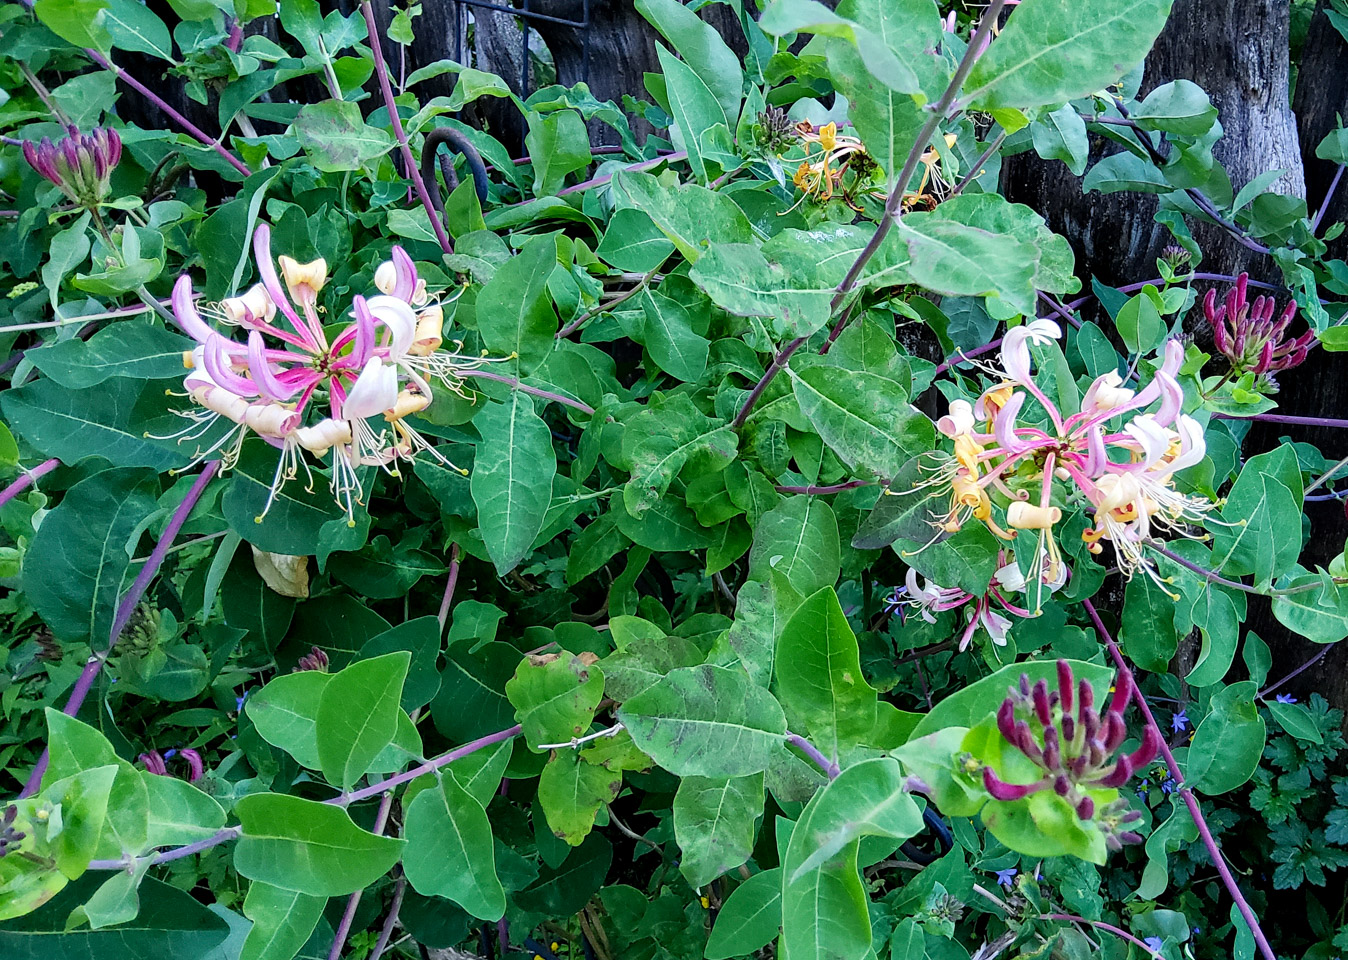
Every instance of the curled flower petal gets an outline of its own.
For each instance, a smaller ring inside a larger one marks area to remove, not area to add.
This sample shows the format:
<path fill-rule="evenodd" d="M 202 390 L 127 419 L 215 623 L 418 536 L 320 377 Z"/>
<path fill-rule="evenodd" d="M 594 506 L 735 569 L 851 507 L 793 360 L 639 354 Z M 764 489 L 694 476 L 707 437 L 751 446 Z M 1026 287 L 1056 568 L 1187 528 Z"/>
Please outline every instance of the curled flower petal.
<path fill-rule="evenodd" d="M 379 295 L 367 299 L 366 305 L 374 319 L 384 325 L 390 332 L 389 358 L 396 361 L 405 356 L 415 340 L 417 317 L 411 306 L 406 302 L 394 296 Z"/>
<path fill-rule="evenodd" d="M 235 374 L 231 368 L 232 358 L 225 354 L 226 345 L 230 342 L 216 334 L 204 344 L 203 356 L 205 368 L 215 383 L 241 397 L 254 397 L 260 395 L 258 387 L 251 379 Z"/>
<path fill-rule="evenodd" d="M 205 344 L 218 335 L 201 318 L 193 302 L 192 284 L 190 276 L 184 273 L 176 280 L 171 297 L 172 311 L 176 320 L 186 333 L 200 344 Z"/>
<path fill-rule="evenodd" d="M 396 366 L 384 363 L 379 356 L 373 356 L 368 361 L 343 402 L 340 413 L 341 419 L 349 420 L 366 419 L 382 413 L 396 405 L 398 395 Z"/>
<path fill-rule="evenodd" d="M 278 379 L 264 353 L 265 346 L 261 333 L 253 329 L 248 336 L 248 363 L 250 375 L 262 395 L 273 400 L 288 400 L 302 388 L 302 382 L 284 382 Z"/>
<path fill-rule="evenodd" d="M 1013 801 L 1018 800 L 1044 789 L 1048 784 L 1048 780 L 1042 780 L 1031 784 L 1021 785 L 1009 784 L 999 779 L 989 766 L 983 766 L 983 781 L 985 789 L 996 799 L 1002 801 Z"/>

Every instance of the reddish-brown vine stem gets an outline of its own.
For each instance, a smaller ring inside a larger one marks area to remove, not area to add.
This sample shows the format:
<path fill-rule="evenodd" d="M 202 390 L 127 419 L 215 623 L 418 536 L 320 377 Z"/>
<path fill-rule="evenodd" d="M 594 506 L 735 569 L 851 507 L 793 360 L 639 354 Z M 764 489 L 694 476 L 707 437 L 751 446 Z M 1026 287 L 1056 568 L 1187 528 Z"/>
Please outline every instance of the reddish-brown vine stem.
<path fill-rule="evenodd" d="M 1147 723 L 1160 737 L 1160 748 L 1170 775 L 1179 786 L 1177 791 L 1183 799 L 1226 889 L 1235 902 L 1265 960 L 1278 960 L 1260 926 L 1258 918 L 1239 888 L 1207 824 L 1191 787 L 1185 783 L 1183 774 L 1137 682 L 1131 682 L 1133 699 L 1143 714 Z M 1120 672 L 1132 680 L 1131 670 L 1116 642 L 1104 624 L 1092 602 L 1086 598 L 1082 603 L 1096 630 L 1108 649 Z"/>

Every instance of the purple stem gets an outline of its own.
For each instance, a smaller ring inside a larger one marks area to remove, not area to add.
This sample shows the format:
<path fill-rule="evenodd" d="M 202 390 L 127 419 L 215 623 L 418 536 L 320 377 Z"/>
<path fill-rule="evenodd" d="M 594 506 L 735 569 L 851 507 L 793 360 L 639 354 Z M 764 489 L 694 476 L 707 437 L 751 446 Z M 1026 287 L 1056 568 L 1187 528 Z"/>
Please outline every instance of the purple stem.
<path fill-rule="evenodd" d="M 1321 205 L 1314 216 L 1311 225 L 1312 236 L 1316 233 L 1327 210 L 1344 172 L 1345 164 L 1339 164 Z"/>
<path fill-rule="evenodd" d="M 662 163 L 673 162 L 686 159 L 688 155 L 686 151 L 678 151 L 624 167 L 624 172 L 639 172 L 655 167 Z M 607 174 L 562 189 L 557 192 L 558 196 L 568 195 L 605 184 L 612 179 L 613 174 Z"/>
<path fill-rule="evenodd" d="M 488 746 L 511 739 L 521 733 L 522 727 L 518 724 L 512 727 L 475 740 L 409 770 L 350 793 L 339 796 L 325 802 L 336 805 L 345 806 L 372 796 L 414 779 Z"/>
<path fill-rule="evenodd" d="M 49 473 L 61 464 L 58 458 L 50 458 L 31 470 L 26 472 L 0 491 L 0 506 L 5 505 L 39 479 Z"/>
<path fill-rule="evenodd" d="M 205 465 L 182 501 L 175 510 L 154 548 L 119 605 L 110 633 L 107 649 L 91 656 L 75 684 L 63 711 L 67 716 L 75 716 L 90 691 L 108 656 L 119 640 L 140 600 L 162 565 L 178 533 L 198 500 L 220 468 L 220 461 L 212 461 Z M 38 789 L 49 762 L 49 752 L 44 749 L 21 794 L 21 798 L 32 796 Z"/>
<path fill-rule="evenodd" d="M 940 124 L 950 110 L 961 88 L 998 20 L 1006 0 L 991 0 L 984 12 L 963 56 L 940 99 L 928 109 L 927 119 L 919 131 L 887 199 L 882 217 L 875 232 L 852 265 L 837 290 L 830 307 L 835 310 L 858 281 L 865 266 L 877 251 L 901 215 L 903 195 L 923 154 Z"/>
<path fill-rule="evenodd" d="M 522 729 L 519 724 L 478 739 L 459 747 L 403 773 L 390 777 L 361 789 L 326 800 L 326 804 L 345 807 L 351 803 L 363 800 L 428 773 L 479 750 L 519 735 Z M 176 859 L 194 854 L 239 837 L 242 833 L 241 827 L 236 826 L 222 829 L 213 836 L 186 846 L 167 851 L 156 855 L 153 862 L 158 863 Z M 89 869 L 124 869 L 128 864 L 125 860 L 92 861 Z"/>
<path fill-rule="evenodd" d="M 826 774 L 831 781 L 840 774 L 840 769 L 837 763 L 831 761 L 820 751 L 804 737 L 787 731 L 786 736 L 786 743 L 795 746 L 800 750 Z"/>
<path fill-rule="evenodd" d="M 1185 281 L 1236 282 L 1239 277 L 1223 274 L 1195 272 L 1188 274 L 1181 279 Z M 1165 284 L 1164 278 L 1158 278 L 1132 283 L 1116 288 L 1121 293 L 1133 293 L 1148 285 Z M 1066 307 L 1070 310 L 1075 310 L 1096 297 L 1093 291 L 1067 303 Z M 1282 291 L 1286 289 L 1276 285 L 1250 279 L 1248 285 L 1255 288 L 1276 291 Z"/>
<path fill-rule="evenodd" d="M 349 935 L 353 920 L 364 891 L 363 888 L 355 891 L 349 896 L 346 907 L 341 918 L 327 960 L 339 960 L 343 948 Z M 393 799 L 393 792 L 387 792 L 381 799 L 373 831 L 374 835 L 381 835 L 387 822 Z"/>
<path fill-rule="evenodd" d="M 112 63 L 96 50 L 86 49 L 85 54 L 154 104 L 188 133 L 204 145 L 212 149 L 246 177 L 251 175 L 253 171 L 245 164 L 225 149 L 223 145 L 209 136 L 150 89 L 120 68 Z"/>
<path fill-rule="evenodd" d="M 407 175 L 427 214 L 440 246 L 445 254 L 453 254 L 453 246 L 442 222 L 435 210 L 426 186 L 421 177 L 399 115 L 382 50 L 380 34 L 372 9 L 371 0 L 362 0 L 361 8 L 366 24 L 380 90 L 387 111 L 407 170 Z"/>
<path fill-rule="evenodd" d="M 437 617 L 441 634 L 443 635 L 447 622 L 460 571 L 460 546 L 455 542 L 451 549 L 448 578 Z"/>
<path fill-rule="evenodd" d="M 1267 696 L 1319 662 L 1326 656 L 1335 645 L 1333 642 L 1325 645 L 1315 656 L 1273 684 L 1258 692 L 1257 697 L 1262 698 Z"/>
<path fill-rule="evenodd" d="M 1260 926 L 1258 918 L 1241 892 L 1204 818 L 1199 805 L 1190 788 L 1184 784 L 1183 774 L 1138 684 L 1131 682 L 1132 698 L 1143 714 L 1148 725 L 1158 737 L 1162 754 L 1172 779 L 1180 785 L 1178 791 L 1183 798 L 1213 863 L 1252 934 L 1265 960 L 1278 960 Z M 1095 628 L 1106 645 L 1120 672 L 1133 681 L 1131 671 L 1116 642 L 1105 626 L 1092 602 L 1086 598 L 1082 603 Z"/>
<path fill-rule="evenodd" d="M 779 485 L 775 487 L 776 491 L 782 493 L 814 495 L 823 495 L 836 493 L 860 487 L 873 485 L 874 481 L 862 480 L 854 480 L 843 483 L 823 486 L 810 485 L 806 486 L 795 486 Z"/>
<path fill-rule="evenodd" d="M 1062 913 L 1050 913 L 1040 915 L 1040 919 L 1066 921 L 1087 924 L 1106 931 L 1138 947 L 1154 958 L 1163 957 L 1160 953 L 1152 949 L 1144 942 L 1132 934 L 1114 925 L 1102 921 L 1090 920 L 1086 918 L 1074 915 Z"/>
<path fill-rule="evenodd" d="M 778 372 L 782 369 L 793 354 L 805 343 L 807 338 L 801 337 L 791 341 L 776 355 L 765 373 L 755 385 L 746 398 L 741 408 L 730 426 L 736 430 L 744 424 L 756 403 Z"/>
<path fill-rule="evenodd" d="M 872 236 L 855 260 L 838 286 L 830 304 L 830 312 L 836 311 L 860 279 L 865 266 L 875 254 L 902 214 L 902 201 L 906 186 L 910 182 L 922 155 L 943 119 L 949 111 L 1002 10 L 1006 0 L 991 0 L 984 13 L 955 72 L 940 99 L 929 108 L 929 113 L 912 146 L 887 198 L 883 213 Z M 806 338 L 802 337 L 789 342 L 776 356 L 762 377 L 750 392 L 731 425 L 735 429 L 741 427 L 766 388 Z M 826 352 L 847 322 L 848 314 L 844 313 L 831 331 L 821 352 Z"/>
<path fill-rule="evenodd" d="M 393 896 L 390 905 L 389 911 L 369 960 L 379 960 L 387 946 L 397 922 L 407 885 L 406 876 L 399 876 L 395 884 Z"/>
<path fill-rule="evenodd" d="M 1036 295 L 1053 311 L 1068 322 L 1075 329 L 1081 329 L 1081 321 L 1070 312 L 1055 298 L 1039 290 Z"/>
<path fill-rule="evenodd" d="M 999 348 L 1002 342 L 1001 337 L 978 348 L 965 352 L 958 352 L 957 356 L 938 365 L 933 372 L 933 377 L 941 375 L 955 365 L 993 351 Z"/>
<path fill-rule="evenodd" d="M 211 836 L 187 845 L 155 854 L 151 861 L 152 866 L 188 857 L 239 837 L 242 833 L 241 826 L 224 827 Z M 92 860 L 88 865 L 89 870 L 123 870 L 129 865 L 123 860 Z"/>
<path fill-rule="evenodd" d="M 1216 419 L 1256 421 L 1294 425 L 1329 427 L 1334 428 L 1348 428 L 1348 420 L 1316 417 L 1307 417 L 1266 413 L 1241 416 L 1216 412 L 1211 415 Z"/>
<path fill-rule="evenodd" d="M 590 415 L 596 413 L 595 409 L 581 401 L 573 399 L 557 393 L 530 386 L 517 379 L 481 370 L 458 371 L 460 376 L 481 378 L 510 385 L 513 389 L 569 406 Z"/>

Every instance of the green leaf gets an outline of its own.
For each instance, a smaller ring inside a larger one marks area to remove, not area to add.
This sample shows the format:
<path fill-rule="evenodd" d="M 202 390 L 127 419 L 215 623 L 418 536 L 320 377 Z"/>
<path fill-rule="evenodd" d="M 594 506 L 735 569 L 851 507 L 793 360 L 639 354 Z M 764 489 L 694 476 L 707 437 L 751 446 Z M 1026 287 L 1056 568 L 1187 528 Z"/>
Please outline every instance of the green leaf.
<path fill-rule="evenodd" d="M 147 771 L 141 774 L 148 796 L 147 846 L 153 847 L 185 845 L 202 840 L 212 835 L 225 825 L 225 812 L 217 801 L 188 782 L 173 777 L 153 775 Z"/>
<path fill-rule="evenodd" d="M 245 796 L 236 801 L 235 811 L 242 823 L 243 834 L 237 842 L 234 853 L 234 869 L 247 878 L 318 897 L 341 896 L 369 886 L 396 863 L 404 847 L 404 840 L 378 836 L 359 828 L 342 808 L 286 795 L 259 793 Z"/>
<path fill-rule="evenodd" d="M 549 827 L 553 834 L 571 846 L 579 846 L 592 830 L 599 809 L 616 798 L 622 784 L 621 774 L 584 761 L 577 750 L 562 750 L 548 762 L 541 773 L 538 788 L 538 798 Z"/>
<path fill-rule="evenodd" d="M 106 21 L 109 6 L 109 0 L 38 0 L 33 6 L 33 11 L 41 22 L 60 38 L 77 47 L 94 49 L 106 52 L 112 48 L 112 37 Z"/>
<path fill-rule="evenodd" d="M 444 897 L 458 904 L 478 919 L 496 921 L 504 915 L 506 904 L 504 889 L 496 873 L 491 826 L 481 805 L 450 777 L 442 777 L 439 789 L 428 789 L 419 793 L 408 808 L 404 828 L 408 844 L 403 863 L 404 871 L 413 888 L 423 895 Z"/>
<path fill-rule="evenodd" d="M 1017 684 L 1023 673 L 1031 684 L 1042 678 L 1051 684 L 1056 683 L 1056 661 L 1044 660 L 1011 664 L 945 698 L 923 717 L 911 734 L 909 740 L 914 741 L 948 727 L 973 727 L 996 711 L 1012 686 Z M 1087 680 L 1095 691 L 1096 703 L 1107 699 L 1109 685 L 1113 682 L 1114 671 L 1106 667 L 1081 661 L 1067 660 L 1075 677 Z"/>
<path fill-rule="evenodd" d="M 1081 176 L 1085 171 L 1089 155 L 1089 145 L 1085 123 L 1074 107 L 1069 104 L 1044 115 L 1030 125 L 1034 149 L 1039 156 L 1047 160 L 1062 160 L 1074 176 Z"/>
<path fill-rule="evenodd" d="M 689 641 L 677 636 L 657 638 L 636 638 L 601 660 L 599 665 L 603 668 L 605 676 L 605 689 L 608 695 L 619 701 L 631 699 L 657 682 L 674 668 L 694 666 L 702 662 L 704 657 L 701 651 Z"/>
<path fill-rule="evenodd" d="M 848 115 L 867 149 L 891 181 L 898 175 L 925 118 L 912 95 L 894 89 L 892 78 L 898 73 L 877 73 L 866 66 L 866 55 L 847 39 L 832 39 L 824 47 L 835 86 L 848 101 Z M 871 34 L 863 29 L 857 36 L 870 38 Z"/>
<path fill-rule="evenodd" d="M 754 875 L 734 889 L 718 913 L 704 952 L 705 960 L 724 960 L 753 954 L 776 938 L 782 919 L 782 869 L 778 867 Z"/>
<path fill-rule="evenodd" d="M 729 123 L 716 97 L 694 70 L 660 44 L 656 44 L 656 52 L 664 77 L 669 105 L 675 123 L 671 130 L 674 146 L 687 151 L 689 164 L 698 179 L 705 182 L 709 177 L 703 151 L 703 135 L 718 125 L 728 127 Z"/>
<path fill-rule="evenodd" d="M 1222 559 L 1216 568 L 1226 576 L 1253 574 L 1258 585 L 1267 585 L 1273 578 L 1293 570 L 1300 552 L 1302 486 L 1301 471 L 1294 451 L 1289 445 L 1248 458 L 1231 489 L 1222 508 L 1223 525 L 1217 525 L 1213 532 L 1213 555 Z"/>
<path fill-rule="evenodd" d="M 640 342 L 649 351 L 659 370 L 685 382 L 697 382 L 705 372 L 711 343 L 695 331 L 696 318 L 687 304 L 660 291 L 647 288 L 641 295 L 640 302 L 644 312 L 644 322 L 641 326 Z M 661 243 L 669 243 L 661 234 Z"/>
<path fill-rule="evenodd" d="M 194 346 L 193 342 L 157 326 L 138 323 L 120 323 L 100 331 L 87 341 L 74 338 L 36 350 L 29 350 L 25 356 L 44 374 L 64 387 L 77 390 L 97 385 L 112 377 L 125 377 L 151 380 L 176 378 L 183 375 L 183 353 Z"/>
<path fill-rule="evenodd" d="M 301 671 L 277 676 L 246 700 L 244 709 L 264 740 L 290 754 L 301 766 L 316 770 L 320 768 L 316 727 L 319 706 L 323 693 L 333 676 L 319 671 Z"/>
<path fill-rule="evenodd" d="M 1306 706 L 1299 704 L 1265 700 L 1265 704 L 1278 725 L 1288 734 L 1301 741 L 1317 744 L 1323 744 L 1323 736 L 1318 728 L 1312 715 Z"/>
<path fill-rule="evenodd" d="M 1319 581 L 1320 588 L 1300 592 L 1279 594 L 1272 600 L 1272 610 L 1276 619 L 1289 629 L 1317 643 L 1333 643 L 1348 637 L 1348 591 L 1328 577 L 1313 575 L 1296 576 L 1281 586 L 1285 590 L 1295 590 Z"/>
<path fill-rule="evenodd" d="M 278 888 L 262 882 L 250 883 L 243 905 L 243 912 L 253 923 L 246 938 L 238 960 L 291 960 L 305 944 L 317 926 L 327 900 L 323 897 L 309 895 L 302 892 Z"/>
<path fill-rule="evenodd" d="M 1186 137 L 1197 137 L 1206 134 L 1212 127 L 1218 116 L 1217 107 L 1212 104 L 1206 92 L 1189 80 L 1180 79 L 1162 85 L 1154 89 L 1132 112 L 1132 117 L 1142 129 L 1159 131 Z"/>
<path fill-rule="evenodd" d="M 155 508 L 160 484 L 153 471 L 135 468 L 113 468 L 88 476 L 69 489 L 60 503 L 44 519 L 23 558 L 23 583 L 27 599 L 57 637 L 66 641 L 87 641 L 97 650 L 107 649 L 123 581 L 130 565 L 129 540 Z"/>
<path fill-rule="evenodd" d="M 114 765 L 118 768 L 107 802 L 107 815 L 95 854 L 97 858 L 110 859 L 140 855 L 147 845 L 148 793 L 139 771 L 117 756 L 108 740 L 97 729 L 48 707 L 45 712 L 49 733 L 48 739 L 50 762 L 42 781 L 45 790 L 57 781 L 72 777 L 84 771 Z"/>
<path fill-rule="evenodd" d="M 1086 5 L 1069 0 L 1027 0 L 1016 8 L 997 38 L 973 66 L 958 102 L 986 111 L 1004 108 L 1027 109 L 1082 98 L 1113 84 L 1145 57 L 1169 16 L 1172 0 L 1097 0 Z"/>
<path fill-rule="evenodd" d="M 226 921 L 182 890 L 148 876 L 141 882 L 142 907 L 134 921 L 103 929 L 65 929 L 69 915 L 93 890 L 82 884 L 73 885 L 31 914 L 6 921 L 0 932 L 0 954 L 8 960 L 49 960 L 81 957 L 108 960 L 158 960 L 206 957 L 228 938 L 230 929 Z"/>
<path fill-rule="evenodd" d="M 68 390 L 52 380 L 41 379 L 0 394 L 0 403 L 7 423 L 39 451 L 71 465 L 98 455 L 118 466 L 151 467 L 161 471 L 186 464 L 194 448 L 174 442 L 155 440 L 152 435 L 167 435 L 182 429 L 186 422 L 171 411 L 182 403 L 165 395 L 163 384 L 116 376 L 92 389 Z M 209 434 L 197 441 L 207 445 L 217 434 Z"/>
<path fill-rule="evenodd" d="M 754 532 L 754 541 L 750 556 L 750 579 L 768 581 L 772 570 L 780 573 L 797 593 L 808 595 L 837 582 L 841 567 L 837 521 L 832 509 L 824 500 L 804 495 L 789 498 L 762 516 Z"/>
<path fill-rule="evenodd" d="M 778 639 L 776 655 L 778 691 L 784 710 L 796 721 L 801 721 L 810 740 L 831 760 L 839 760 L 845 749 L 854 745 L 871 731 L 876 721 L 877 693 L 867 682 L 861 668 L 859 647 L 832 587 L 825 587 L 805 600 L 786 623 Z"/>
<path fill-rule="evenodd" d="M 551 236 L 539 236 L 526 243 L 520 253 L 500 266 L 478 294 L 476 308 L 479 329 L 486 347 L 500 355 L 517 354 L 519 375 L 524 376 L 536 369 L 552 350 L 558 325 L 557 318 L 547 291 L 547 283 L 557 263 L 556 239 Z"/>
<path fill-rule="evenodd" d="M 364 164 L 382 155 L 393 147 L 393 139 L 386 131 L 367 125 L 357 104 L 349 101 L 329 100 L 303 105 L 294 121 L 293 133 L 315 167 L 326 173 L 360 170 Z"/>
<path fill-rule="evenodd" d="M 695 475 L 718 472 L 734 459 L 738 444 L 737 434 L 724 423 L 701 414 L 688 397 L 680 394 L 662 402 L 654 402 L 631 419 L 624 433 L 622 455 L 630 466 L 631 477 L 623 489 L 623 505 L 632 516 L 639 517 L 653 506 L 668 490 L 675 477 L 682 471 Z"/>
<path fill-rule="evenodd" d="M 471 480 L 472 497 L 478 511 L 478 523 L 488 553 L 501 576 L 515 568 L 529 553 L 543 526 L 551 501 L 556 462 L 549 427 L 535 411 L 532 397 L 514 390 L 503 404 L 488 403 L 473 421 L 484 438 L 477 448 Z"/>
<path fill-rule="evenodd" d="M 643 211 L 633 208 L 626 208 L 615 212 L 595 253 L 599 258 L 620 270 L 645 273 L 657 268 L 674 252 L 675 246 Z"/>
<path fill-rule="evenodd" d="M 688 67 L 713 96 L 721 119 L 730 127 L 739 115 L 744 78 L 739 58 L 727 45 L 715 28 L 676 0 L 636 0 L 635 9 L 656 28 L 677 52 Z"/>
<path fill-rule="evenodd" d="M 559 653 L 527 656 L 520 664 L 513 677 L 505 686 L 506 696 L 514 707 L 526 741 L 534 751 L 545 750 L 544 744 L 564 743 L 585 733 L 593 721 L 595 710 L 603 696 L 605 674 L 596 666 L 593 654 L 579 656 L 563 651 Z"/>
<path fill-rule="evenodd" d="M 806 336 L 824 326 L 830 318 L 830 303 L 836 291 L 818 275 L 816 265 L 797 262 L 771 263 L 757 246 L 745 243 L 713 243 L 697 261 L 690 273 L 691 279 L 723 310 L 741 316 L 760 316 L 773 318 L 773 330 L 784 335 Z"/>
<path fill-rule="evenodd" d="M 1172 596 L 1146 576 L 1132 578 L 1126 585 L 1119 639 L 1129 658 L 1142 669 L 1158 673 L 1165 673 L 1179 646 L 1175 623 L 1176 603 Z"/>
<path fill-rule="evenodd" d="M 753 685 L 744 673 L 711 664 L 674 669 L 668 675 L 622 705 L 617 714 L 639 749 L 676 776 L 744 777 L 768 768 L 785 737 L 785 718 L 778 703 L 765 689 Z"/>
<path fill-rule="evenodd" d="M 1120 152 L 1104 158 L 1095 164 L 1086 174 L 1081 187 L 1084 194 L 1094 190 L 1104 194 L 1120 192 L 1161 193 L 1171 192 L 1174 188 L 1159 170 L 1149 161 L 1128 152 Z"/>
<path fill-rule="evenodd" d="M 433 699 L 439 688 L 438 660 L 441 644 L 441 628 L 436 616 L 424 616 L 404 622 L 368 640 L 358 653 L 360 660 L 399 650 L 405 650 L 411 654 L 411 662 L 402 692 L 401 705 L 404 710 L 411 711 L 426 705 Z"/>
<path fill-rule="evenodd" d="M 357 552 L 344 552 L 334 555 L 329 562 L 329 568 L 335 578 L 361 595 L 375 599 L 396 599 L 405 597 L 422 577 L 439 575 L 445 572 L 444 564 L 433 555 L 405 541 L 391 544 L 387 537 L 380 535 Z"/>
<path fill-rule="evenodd" d="M 912 457 L 932 449 L 935 443 L 935 430 L 930 420 L 911 405 L 904 387 L 885 377 L 871 373 L 850 371 L 831 366 L 815 365 L 797 373 L 789 368 L 795 396 L 801 411 L 828 445 L 853 472 L 888 480 L 897 476 L 902 465 Z"/>
<path fill-rule="evenodd" d="M 672 805 L 674 830 L 681 852 L 680 871 L 691 886 L 697 889 L 746 862 L 753 853 L 756 821 L 763 811 L 764 797 L 763 775 L 759 773 L 750 776 L 727 778 L 686 777 L 681 779 Z"/>
<path fill-rule="evenodd" d="M 335 501 L 322 474 L 316 473 L 314 485 L 293 481 L 285 484 L 268 504 L 278 465 L 279 452 L 260 439 L 245 441 L 242 454 L 231 471 L 229 484 L 221 500 L 221 508 L 225 518 L 239 535 L 260 550 L 294 556 L 316 555 L 326 525 L 330 523 L 344 530 L 349 528 L 344 510 Z M 362 517 L 368 523 L 368 514 Z"/>
<path fill-rule="evenodd" d="M 1117 313 L 1116 326 L 1121 337 L 1131 353 L 1147 353 L 1159 345 L 1165 336 L 1166 328 L 1152 295 L 1145 291 L 1129 299 Z"/>
<path fill-rule="evenodd" d="M 1189 747 L 1185 779 L 1197 790 L 1212 796 L 1228 792 L 1244 784 L 1254 774 L 1265 744 L 1265 724 L 1256 707 L 1257 686 L 1249 680 L 1229 685 L 1213 696 L 1210 711 L 1200 724 Z"/>
<path fill-rule="evenodd" d="M 347 791 L 368 771 L 372 762 L 393 740 L 397 727 L 400 697 L 411 659 L 410 652 L 400 651 L 353 663 L 331 677 L 321 693 L 316 718 L 317 751 L 323 776 L 333 785 Z"/>
<path fill-rule="evenodd" d="M 646 213 L 686 259 L 694 263 L 709 243 L 750 243 L 754 237 L 753 229 L 744 213 L 730 197 L 697 185 L 667 187 L 650 174 L 622 170 L 612 180 L 613 198 L 619 210 L 634 208 Z"/>
<path fill-rule="evenodd" d="M 60 821 L 59 833 L 49 816 L 45 832 L 46 851 L 64 877 L 74 879 L 84 874 L 91 859 L 96 856 L 106 821 L 109 799 L 120 768 L 116 763 L 86 768 L 77 773 L 48 784 L 30 804 L 59 809 Z M 7 885 L 0 915 L 8 915 L 21 897 L 14 897 L 17 889 Z M 24 809 L 22 804 L 19 811 L 31 822 L 35 809 Z M 29 834 L 37 831 L 23 830 Z M 11 875 L 7 880 L 17 879 Z"/>
<path fill-rule="evenodd" d="M 899 763 L 888 757 L 857 763 L 844 771 L 812 799 L 794 828 L 783 862 L 782 945 L 787 955 L 836 960 L 863 960 L 871 946 L 871 927 L 867 898 L 858 869 L 859 837 L 882 836 L 904 841 L 922 829 L 922 814 L 904 787 Z"/>
<path fill-rule="evenodd" d="M 108 0 L 106 9 L 102 12 L 101 21 L 111 36 L 113 47 L 148 54 L 173 63 L 173 47 L 168 28 L 163 21 L 138 0 Z"/>
<path fill-rule="evenodd" d="M 573 110 L 559 110 L 545 115 L 532 112 L 527 114 L 529 130 L 524 143 L 534 169 L 534 195 L 540 197 L 554 194 L 563 184 L 568 174 L 586 168 L 591 161 L 589 139 L 585 123 L 580 114 Z"/>
<path fill-rule="evenodd" d="M 1025 315 L 1033 315 L 1035 307 L 1034 283 L 1039 255 L 1034 246 L 1003 234 L 995 233 L 951 219 L 939 211 L 911 214 L 900 220 L 901 235 L 907 244 L 911 259 L 908 268 L 914 282 L 943 295 L 958 296 L 978 296 L 1004 300 L 1008 306 Z"/>

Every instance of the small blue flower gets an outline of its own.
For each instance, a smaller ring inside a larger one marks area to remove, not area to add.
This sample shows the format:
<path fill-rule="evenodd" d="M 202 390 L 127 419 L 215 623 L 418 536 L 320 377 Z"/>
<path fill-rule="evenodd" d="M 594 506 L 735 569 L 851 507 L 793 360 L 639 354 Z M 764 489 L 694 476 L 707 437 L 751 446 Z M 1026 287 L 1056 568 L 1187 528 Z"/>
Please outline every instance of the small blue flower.
<path fill-rule="evenodd" d="M 1171 724 L 1172 732 L 1181 732 L 1187 730 L 1191 725 L 1185 709 L 1181 709 L 1172 716 Z"/>
<path fill-rule="evenodd" d="M 998 884 L 1004 887 L 1010 888 L 1013 882 L 1014 877 L 1018 874 L 1018 869 L 1011 867 L 996 871 L 996 875 Z"/>
<path fill-rule="evenodd" d="M 164 751 L 163 756 L 165 760 L 171 759 L 179 752 L 174 748 Z"/>
<path fill-rule="evenodd" d="M 1162 938 L 1153 936 L 1145 938 L 1144 941 L 1145 945 L 1155 953 L 1160 953 L 1163 946 Z"/>
<path fill-rule="evenodd" d="M 1195 926 L 1192 928 L 1192 932 L 1195 936 L 1201 934 L 1201 927 Z"/>
<path fill-rule="evenodd" d="M 1161 788 L 1164 794 L 1171 794 L 1176 787 L 1176 781 L 1172 778 L 1168 778 L 1162 783 Z"/>
<path fill-rule="evenodd" d="M 1293 696 L 1289 694 L 1279 694 L 1275 697 L 1276 703 L 1293 704 L 1297 702 L 1297 699 Z"/>

